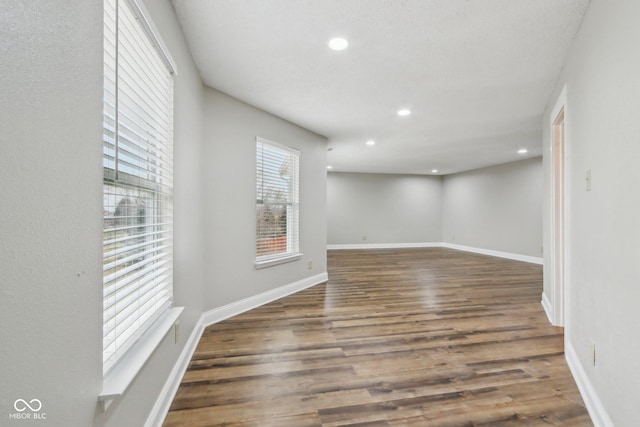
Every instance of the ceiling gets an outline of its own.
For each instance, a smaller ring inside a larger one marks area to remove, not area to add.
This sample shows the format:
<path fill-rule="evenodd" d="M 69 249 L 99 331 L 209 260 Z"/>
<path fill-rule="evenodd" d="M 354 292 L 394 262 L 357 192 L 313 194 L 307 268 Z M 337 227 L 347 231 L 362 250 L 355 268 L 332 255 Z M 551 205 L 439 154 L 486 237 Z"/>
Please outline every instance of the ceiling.
<path fill-rule="evenodd" d="M 232 96 L 329 138 L 328 161 L 333 171 L 432 174 L 447 174 L 542 155 L 542 114 L 571 43 L 590 0 L 172 0 L 184 33 L 204 83 Z M 344 37 L 351 43 L 345 51 L 332 51 L 326 44 L 333 37 Z M 399 108 L 410 108 L 411 115 L 400 118 L 396 113 Z M 373 147 L 365 144 L 370 138 L 377 142 Z M 516 153 L 521 147 L 529 151 L 525 154 Z"/>

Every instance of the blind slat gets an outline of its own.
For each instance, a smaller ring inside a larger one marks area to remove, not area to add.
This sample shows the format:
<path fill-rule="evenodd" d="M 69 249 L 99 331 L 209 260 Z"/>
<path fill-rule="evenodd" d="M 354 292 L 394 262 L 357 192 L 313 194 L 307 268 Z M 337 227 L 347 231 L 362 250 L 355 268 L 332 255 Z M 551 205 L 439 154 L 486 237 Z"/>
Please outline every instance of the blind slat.
<path fill-rule="evenodd" d="M 136 263 L 115 273 L 105 275 L 103 279 L 104 285 L 104 289 L 107 290 L 112 284 L 116 284 L 120 286 L 125 286 L 125 285 L 141 278 L 161 265 L 163 265 L 169 261 L 161 259 L 168 254 L 161 254 L 146 259 L 140 263 Z"/>
<path fill-rule="evenodd" d="M 158 290 L 165 287 L 169 287 L 170 282 L 167 274 L 168 268 L 161 268 L 153 271 L 153 274 L 146 275 L 143 281 L 141 280 L 132 285 L 119 288 L 115 291 L 110 293 L 104 297 L 104 302 L 103 306 L 104 312 L 104 317 L 105 321 L 111 320 L 114 316 L 116 311 L 115 308 L 116 303 L 122 300 L 127 296 L 139 292 L 145 292 L 148 290 Z M 160 283 L 163 286 L 156 286 Z"/>
<path fill-rule="evenodd" d="M 158 295 L 163 295 L 169 290 L 168 281 L 164 282 L 168 277 L 167 275 L 158 275 L 152 280 L 148 281 L 145 286 L 137 287 L 131 286 L 123 289 L 117 294 L 111 295 L 108 302 L 104 307 L 104 322 L 110 326 L 105 328 L 104 336 L 107 336 L 116 327 L 115 316 L 116 312 L 115 307 L 119 305 L 126 308 L 117 311 L 119 316 L 117 325 L 123 328 L 123 323 L 129 320 L 130 315 L 136 312 L 138 308 L 151 298 L 155 298 Z M 158 283 L 164 283 L 166 286 L 157 286 Z"/>

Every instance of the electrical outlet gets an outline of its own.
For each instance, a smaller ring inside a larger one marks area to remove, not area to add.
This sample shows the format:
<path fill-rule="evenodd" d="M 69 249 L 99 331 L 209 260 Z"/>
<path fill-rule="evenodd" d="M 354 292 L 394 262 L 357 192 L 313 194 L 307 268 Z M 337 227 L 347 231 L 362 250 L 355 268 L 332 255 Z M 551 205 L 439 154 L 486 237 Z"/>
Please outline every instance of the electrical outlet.
<path fill-rule="evenodd" d="M 310 271 L 313 267 L 312 261 L 310 259 L 308 262 L 308 268 Z"/>

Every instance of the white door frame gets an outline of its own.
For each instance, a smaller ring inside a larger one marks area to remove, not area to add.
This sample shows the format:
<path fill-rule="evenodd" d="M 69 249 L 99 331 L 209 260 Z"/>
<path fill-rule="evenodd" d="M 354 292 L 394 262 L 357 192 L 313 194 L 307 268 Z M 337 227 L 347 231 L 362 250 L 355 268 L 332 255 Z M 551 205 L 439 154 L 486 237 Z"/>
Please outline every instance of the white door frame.
<path fill-rule="evenodd" d="M 551 156 L 551 245 L 551 258 L 552 310 L 553 316 L 552 323 L 556 326 L 566 326 L 566 311 L 568 295 L 567 288 L 567 252 L 566 248 L 567 236 L 567 226 L 566 222 L 567 212 L 567 132 L 566 85 L 558 97 L 550 116 Z"/>

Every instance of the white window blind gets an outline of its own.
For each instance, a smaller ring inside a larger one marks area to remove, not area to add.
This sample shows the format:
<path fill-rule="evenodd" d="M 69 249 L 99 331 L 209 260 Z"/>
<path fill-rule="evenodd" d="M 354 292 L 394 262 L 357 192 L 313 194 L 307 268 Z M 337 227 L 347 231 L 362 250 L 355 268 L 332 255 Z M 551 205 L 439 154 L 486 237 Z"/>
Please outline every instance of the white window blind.
<path fill-rule="evenodd" d="M 273 259 L 299 253 L 299 151 L 294 149 L 271 142 L 257 137 L 256 144 L 256 261 Z"/>
<path fill-rule="evenodd" d="M 173 130 L 173 71 L 167 68 L 167 60 L 158 49 L 158 42 L 134 1 L 105 0 L 104 51 L 103 204 L 103 371 L 105 375 L 121 357 L 172 303 L 172 204 Z"/>

